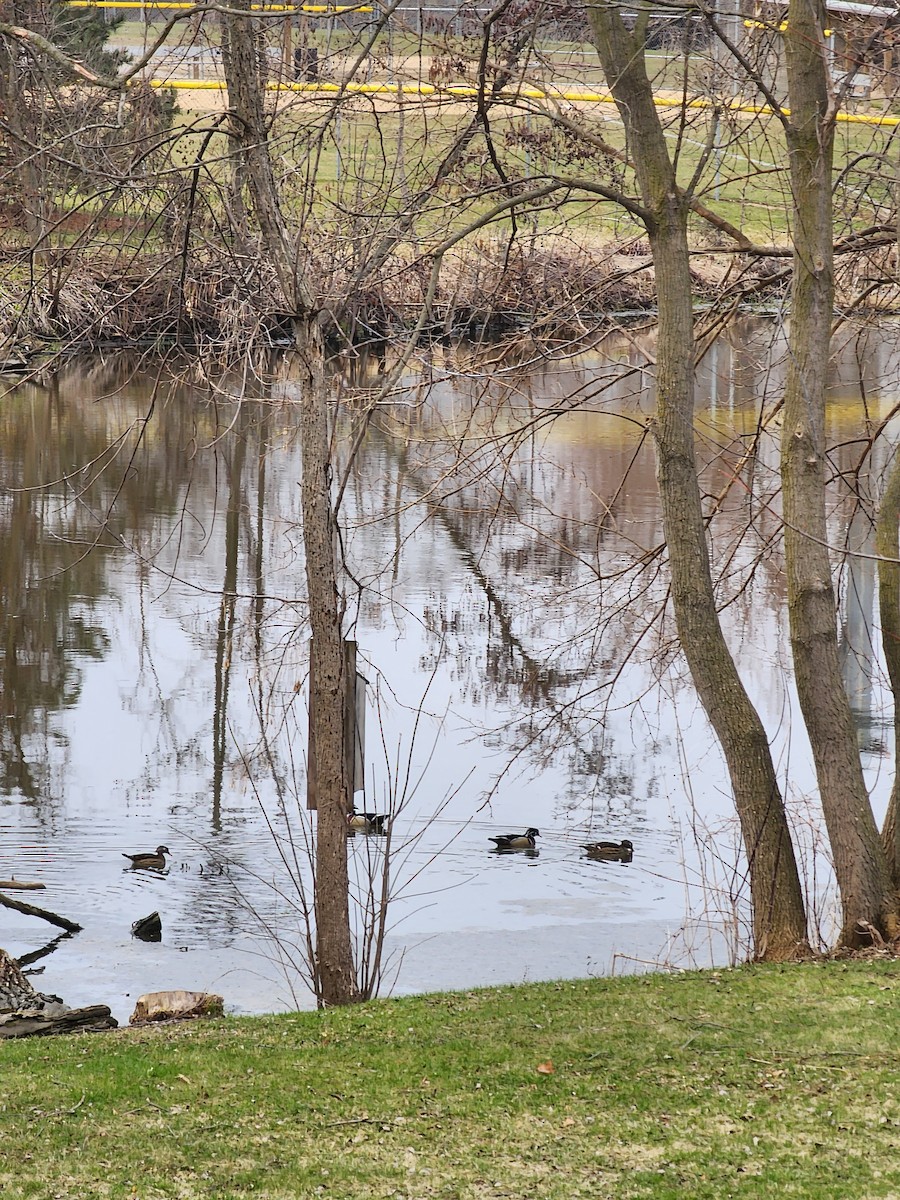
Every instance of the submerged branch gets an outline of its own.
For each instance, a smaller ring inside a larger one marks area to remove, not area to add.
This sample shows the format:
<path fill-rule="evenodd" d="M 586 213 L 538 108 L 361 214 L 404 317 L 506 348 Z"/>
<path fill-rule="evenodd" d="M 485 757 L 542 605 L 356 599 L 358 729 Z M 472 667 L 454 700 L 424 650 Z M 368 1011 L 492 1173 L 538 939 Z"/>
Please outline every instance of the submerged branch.
<path fill-rule="evenodd" d="M 50 923 L 69 932 L 77 932 L 81 930 L 82 926 L 60 915 L 40 907 L 15 900 L 0 893 L 0 905 L 19 912 L 25 915 L 40 917 Z"/>

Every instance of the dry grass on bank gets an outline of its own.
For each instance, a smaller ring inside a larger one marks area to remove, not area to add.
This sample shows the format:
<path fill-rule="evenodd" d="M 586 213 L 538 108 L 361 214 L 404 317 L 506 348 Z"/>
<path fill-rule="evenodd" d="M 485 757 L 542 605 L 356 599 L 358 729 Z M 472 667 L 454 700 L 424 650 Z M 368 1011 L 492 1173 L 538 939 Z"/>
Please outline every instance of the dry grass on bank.
<path fill-rule="evenodd" d="M 106 343 L 187 342 L 261 344 L 282 340 L 291 332 L 274 273 L 261 262 L 248 272 L 245 261 L 211 253 L 194 254 L 183 269 L 178 256 L 120 253 L 79 260 L 30 287 L 23 282 L 0 281 L 0 328 L 17 326 L 19 337 L 88 346 Z M 593 246 L 571 239 L 535 237 L 512 244 L 486 239 L 470 242 L 445 262 L 424 337 L 495 336 L 527 331 L 540 338 L 591 336 L 623 313 L 655 310 L 656 296 L 652 265 L 646 244 L 635 238 L 619 246 Z M 311 266 L 327 308 L 339 301 L 343 311 L 340 327 L 354 343 L 400 337 L 417 323 L 427 292 L 431 264 L 400 252 L 387 261 L 377 275 L 347 297 L 348 277 L 353 267 L 325 254 Z M 718 261 L 697 257 L 694 275 L 696 298 L 712 297 L 722 285 L 724 270 Z M 757 294 L 767 281 L 752 271 L 732 271 L 736 285 Z"/>

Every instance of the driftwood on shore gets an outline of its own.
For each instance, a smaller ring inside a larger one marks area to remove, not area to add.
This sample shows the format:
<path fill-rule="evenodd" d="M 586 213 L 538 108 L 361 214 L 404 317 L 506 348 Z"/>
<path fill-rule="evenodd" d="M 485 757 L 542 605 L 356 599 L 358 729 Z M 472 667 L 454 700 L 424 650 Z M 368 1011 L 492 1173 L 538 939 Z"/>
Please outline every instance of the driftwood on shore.
<path fill-rule="evenodd" d="M 117 1023 L 107 1006 L 97 1005 L 75 1009 L 69 1008 L 59 997 L 36 992 L 14 958 L 0 948 L 0 1039 L 53 1034 L 76 1031 L 87 1032 L 115 1028 Z"/>
<path fill-rule="evenodd" d="M 213 993 L 176 989 L 144 994 L 138 998 L 134 1011 L 129 1020 L 131 1025 L 138 1025 L 164 1021 L 222 1016 L 224 1011 L 223 997 Z"/>
<path fill-rule="evenodd" d="M 77 1032 L 98 1032 L 117 1027 L 118 1022 L 112 1017 L 108 1006 L 98 1005 L 73 1009 L 60 1002 L 54 1005 L 47 1005 L 38 1009 L 22 1011 L 10 1014 L 0 1014 L 0 1039 L 6 1039 Z"/>

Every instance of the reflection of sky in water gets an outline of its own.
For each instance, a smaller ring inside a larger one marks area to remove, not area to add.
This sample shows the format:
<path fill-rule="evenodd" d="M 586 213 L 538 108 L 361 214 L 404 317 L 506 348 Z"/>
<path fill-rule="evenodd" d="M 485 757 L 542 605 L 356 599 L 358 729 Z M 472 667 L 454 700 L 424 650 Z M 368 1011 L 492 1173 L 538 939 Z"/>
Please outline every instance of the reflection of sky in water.
<path fill-rule="evenodd" d="M 667 640 L 652 632 L 627 652 L 663 598 L 662 576 L 641 588 L 616 573 L 633 549 L 651 550 L 659 537 L 652 458 L 638 447 L 640 406 L 631 381 L 525 440 L 497 472 L 471 447 L 464 454 L 467 476 L 439 520 L 419 503 L 430 487 L 443 490 L 439 430 L 473 426 L 477 395 L 444 386 L 407 445 L 373 433 L 345 494 L 345 531 L 353 572 L 368 586 L 355 628 L 369 689 L 366 807 L 383 809 L 391 788 L 408 796 L 395 827 L 394 949 L 406 948 L 400 990 L 608 970 L 616 951 L 642 961 L 656 957 L 684 921 L 686 900 L 696 909 L 700 874 L 726 894 L 737 889 L 728 791 L 717 747 Z M 46 765 L 46 784 L 33 801 L 11 795 L 0 812 L 0 874 L 39 879 L 49 885 L 38 901 L 85 924 L 50 957 L 40 985 L 73 1000 L 113 1002 L 127 1016 L 126 998 L 153 987 L 217 985 L 236 1006 L 257 1011 L 290 1003 L 286 986 L 257 954 L 258 915 L 288 937 L 298 924 L 264 811 L 282 829 L 258 719 L 262 710 L 283 787 L 303 789 L 305 649 L 302 548 L 299 537 L 299 455 L 289 408 L 276 408 L 262 431 L 254 410 L 240 458 L 234 408 L 221 411 L 218 442 L 208 409 L 197 410 L 202 437 L 175 402 L 160 407 L 117 511 L 116 531 L 141 557 L 117 549 L 95 553 L 95 590 L 66 597 L 66 621 L 102 632 L 109 645 L 67 650 L 79 677 L 66 707 L 46 708 L 28 732 L 29 752 Z M 808 752 L 792 713 L 780 568 L 769 555 L 746 594 L 727 610 L 728 636 L 774 740 L 781 775 L 790 774 L 792 804 L 815 792 Z M 746 427 L 763 354 L 749 363 L 723 346 L 714 403 L 700 414 L 714 495 L 718 471 L 737 454 L 727 430 Z M 865 760 L 880 816 L 889 788 L 879 682 L 858 668 L 852 675 L 855 703 L 866 713 Z M 590 360 L 579 360 L 572 370 L 516 383 L 516 403 L 538 408 L 597 390 Z M 739 496 L 714 533 L 743 571 L 766 516 L 755 513 L 750 536 L 737 542 L 749 512 Z M 228 646 L 218 640 L 230 502 L 237 514 L 234 622 Z M 138 379 L 105 402 L 102 438 L 136 418 L 147 399 Z M 533 824 L 542 830 L 537 857 L 489 854 L 488 834 Z M 844 628 L 857 647 L 872 603 L 871 576 L 857 564 Z M 162 878 L 124 871 L 121 854 L 160 843 L 173 848 L 172 869 Z M 598 864 L 581 856 L 582 840 L 630 836 L 637 849 L 632 865 Z M 47 505 L 45 519 L 56 535 L 92 536 L 83 506 L 67 491 L 66 502 Z M 0 911 L 0 943 L 17 954 L 36 947 L 47 931 L 26 918 Z M 221 797 L 215 797 L 213 741 L 217 664 L 228 673 Z M 163 914 L 164 940 L 158 947 L 130 941 L 130 924 L 155 908 Z M 260 530 L 266 618 L 257 626 L 252 598 Z M 352 869 L 382 850 L 376 840 L 357 837 L 349 843 Z M 707 829 L 717 831 L 722 862 L 697 851 Z M 763 453 L 754 486 L 765 492 L 771 482 Z M 266 445 L 262 514 L 259 504 L 260 446 Z M 728 915 L 728 899 L 707 914 L 712 925 Z M 839 507 L 832 518 L 836 541 L 847 532 Z M 503 423 L 522 418 L 522 408 L 500 408 Z M 90 400 L 77 374 L 69 384 Z"/>

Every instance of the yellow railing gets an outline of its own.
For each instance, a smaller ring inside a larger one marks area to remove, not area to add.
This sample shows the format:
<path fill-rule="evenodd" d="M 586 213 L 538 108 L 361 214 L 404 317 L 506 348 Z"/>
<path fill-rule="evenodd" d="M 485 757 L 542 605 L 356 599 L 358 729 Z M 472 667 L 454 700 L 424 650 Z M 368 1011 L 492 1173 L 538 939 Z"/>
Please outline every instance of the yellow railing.
<path fill-rule="evenodd" d="M 94 8 L 185 10 L 194 8 L 198 5 L 180 0 L 65 0 L 71 7 Z M 254 11 L 284 13 L 298 12 L 313 13 L 335 13 L 358 12 L 366 13 L 375 11 L 373 5 L 289 4 L 266 4 L 253 3 L 239 6 Z"/>
<path fill-rule="evenodd" d="M 274 82 L 267 85 L 269 90 L 318 94 L 354 94 L 396 96 L 446 97 L 452 99 L 466 99 L 478 96 L 479 89 L 464 85 L 438 85 L 419 83 L 366 83 L 352 82 L 343 84 L 318 82 Z M 614 104 L 612 93 L 586 90 L 547 92 L 541 89 L 525 87 L 502 94 L 505 99 L 561 100 L 573 103 Z M 183 0 L 65 0 L 73 7 L 123 8 L 188 9 L 196 6 Z M 314 5 L 249 4 L 253 11 L 333 13 L 374 11 L 373 5 Z M 839 112 L 836 119 L 841 123 L 894 127 L 900 126 L 900 117 L 881 114 L 867 114 Z M 158 88 L 168 87 L 189 90 L 225 90 L 224 82 L 217 80 L 168 80 L 152 79 L 151 86 Z M 710 100 L 700 99 L 685 101 L 680 97 L 656 97 L 654 102 L 657 107 L 686 107 L 694 109 L 709 109 L 720 107 Z M 768 114 L 771 110 L 766 106 L 733 103 L 724 106 L 729 112 L 756 115 Z"/>
<path fill-rule="evenodd" d="M 440 85 L 406 82 L 351 82 L 343 84 L 320 81 L 314 82 L 272 82 L 267 83 L 267 90 L 332 95 L 339 93 L 401 97 L 405 96 L 440 97 L 451 99 L 468 99 L 479 96 L 479 89 L 468 85 Z M 500 98 L 513 102 L 518 98 L 526 99 L 608 104 L 615 103 L 611 93 L 595 91 L 545 91 L 541 89 L 523 87 L 502 93 Z M 653 101 L 660 108 L 725 109 L 729 112 L 751 115 L 764 115 L 772 113 L 768 106 L 731 103 L 723 106 L 704 99 L 685 100 L 679 97 L 657 97 Z M 225 90 L 227 84 L 220 80 L 173 80 L 151 79 L 151 87 L 193 90 Z M 839 112 L 836 119 L 843 123 L 895 127 L 900 126 L 900 116 Z M 783 115 L 790 115 L 790 109 L 781 109 Z"/>
<path fill-rule="evenodd" d="M 776 31 L 783 34 L 788 29 L 788 23 L 785 19 L 776 25 L 769 22 L 748 19 L 743 22 L 744 28 L 751 29 L 757 29 L 771 32 Z M 831 37 L 833 33 L 832 29 L 827 28 L 823 30 L 823 34 L 826 38 Z"/>

